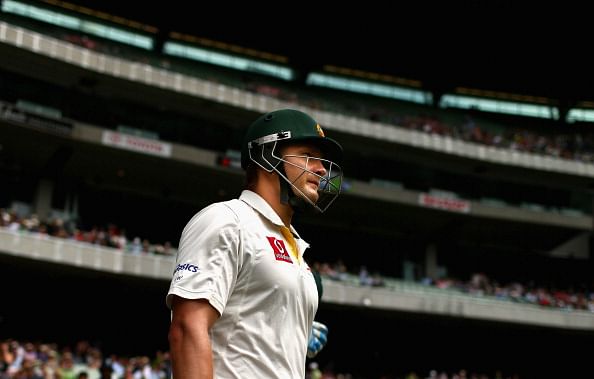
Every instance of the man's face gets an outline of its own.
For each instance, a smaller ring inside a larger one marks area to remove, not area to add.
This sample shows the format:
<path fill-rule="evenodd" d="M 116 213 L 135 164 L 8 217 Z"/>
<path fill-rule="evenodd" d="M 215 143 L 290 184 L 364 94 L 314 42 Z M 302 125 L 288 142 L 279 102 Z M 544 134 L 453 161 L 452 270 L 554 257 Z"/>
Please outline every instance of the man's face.
<path fill-rule="evenodd" d="M 294 191 L 297 196 L 305 196 L 315 204 L 318 200 L 319 195 L 318 190 L 321 178 L 327 174 L 327 170 L 324 166 L 324 161 L 319 159 L 323 157 L 320 149 L 310 144 L 305 143 L 301 144 L 293 144 L 286 146 L 281 149 L 282 158 L 288 162 L 284 164 L 287 177 L 292 184 L 304 194 Z"/>

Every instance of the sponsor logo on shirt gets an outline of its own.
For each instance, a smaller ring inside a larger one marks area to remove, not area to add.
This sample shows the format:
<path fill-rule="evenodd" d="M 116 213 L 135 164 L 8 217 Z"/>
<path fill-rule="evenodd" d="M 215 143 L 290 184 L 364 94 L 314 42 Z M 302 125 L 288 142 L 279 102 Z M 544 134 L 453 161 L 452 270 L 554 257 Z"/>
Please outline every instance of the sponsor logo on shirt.
<path fill-rule="evenodd" d="M 283 240 L 276 239 L 275 237 L 267 236 L 267 239 L 273 250 L 274 255 L 276 260 L 291 263 L 293 263 L 286 248 Z"/>
<path fill-rule="evenodd" d="M 198 266 L 188 263 L 184 263 L 186 264 L 178 264 L 174 272 L 174 274 L 181 271 L 188 271 L 194 273 L 198 272 L 199 270 Z"/>

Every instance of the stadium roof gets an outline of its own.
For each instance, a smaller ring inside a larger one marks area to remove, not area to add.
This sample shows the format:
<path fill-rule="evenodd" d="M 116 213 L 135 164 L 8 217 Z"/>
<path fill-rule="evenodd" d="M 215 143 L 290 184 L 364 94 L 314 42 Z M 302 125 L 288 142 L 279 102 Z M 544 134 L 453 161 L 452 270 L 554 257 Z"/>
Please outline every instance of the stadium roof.
<path fill-rule="evenodd" d="M 558 3 L 550 9 L 509 1 L 407 2 L 393 2 L 388 5 L 340 3 L 322 9 L 320 4 L 278 5 L 278 10 L 252 2 L 215 5 L 178 0 L 163 2 L 136 2 L 112 0 L 69 0 L 68 2 L 150 24 L 165 32 L 174 31 L 286 56 L 292 66 L 308 70 L 334 65 L 422 81 L 425 87 L 434 91 L 446 92 L 460 86 L 527 95 L 543 96 L 563 101 L 594 100 L 594 74 L 591 68 L 594 61 L 589 52 L 588 33 L 582 32 L 579 18 L 589 13 L 575 8 L 568 10 Z M 61 3 L 54 0 L 45 2 Z"/>

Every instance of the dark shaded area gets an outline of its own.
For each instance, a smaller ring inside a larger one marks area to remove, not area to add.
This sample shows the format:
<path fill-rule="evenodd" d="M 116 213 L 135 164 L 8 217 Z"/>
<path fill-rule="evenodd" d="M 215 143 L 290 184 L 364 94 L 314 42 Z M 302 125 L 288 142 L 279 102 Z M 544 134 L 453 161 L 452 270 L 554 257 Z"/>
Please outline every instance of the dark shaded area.
<path fill-rule="evenodd" d="M 586 352 L 582 349 L 594 341 L 594 335 L 574 332 L 533 327 L 510 325 L 459 318 L 452 318 L 354 308 L 323 304 L 316 318 L 329 324 L 329 342 L 317 359 L 321 366 L 334 365 L 338 372 L 348 370 L 354 373 L 364 373 L 373 378 L 388 373 L 404 374 L 414 370 L 422 377 L 432 369 L 454 372 L 462 368 L 494 377 L 496 369 L 507 375 L 517 373 L 522 378 L 562 377 L 580 372 L 584 373 Z"/>
<path fill-rule="evenodd" d="M 290 64 L 306 72 L 328 64 L 421 80 L 425 87 L 438 93 L 462 86 L 556 98 L 564 102 L 582 99 L 594 99 L 592 83 L 594 79 L 590 69 L 593 59 L 587 50 L 588 34 L 580 12 L 574 5 L 556 4 L 525 4 L 509 1 L 482 2 L 478 1 L 446 2 L 392 2 L 384 4 L 317 4 L 290 6 L 284 9 L 256 3 L 214 4 L 191 4 L 184 0 L 138 4 L 114 0 L 109 1 L 72 0 L 69 2 L 154 25 L 165 36 L 174 31 L 286 56 Z M 560 23 L 569 15 L 572 22 Z"/>
<path fill-rule="evenodd" d="M 168 282 L 113 274 L 30 260 L 0 255 L 0 286 L 3 290 L 3 305 L 0 312 L 0 335 L 4 338 L 27 340 L 34 338 L 39 341 L 50 342 L 71 346 L 78 340 L 85 339 L 98 346 L 105 352 L 119 352 L 126 355 L 148 354 L 167 349 L 167 329 L 170 316 L 164 300 L 169 286 Z"/>

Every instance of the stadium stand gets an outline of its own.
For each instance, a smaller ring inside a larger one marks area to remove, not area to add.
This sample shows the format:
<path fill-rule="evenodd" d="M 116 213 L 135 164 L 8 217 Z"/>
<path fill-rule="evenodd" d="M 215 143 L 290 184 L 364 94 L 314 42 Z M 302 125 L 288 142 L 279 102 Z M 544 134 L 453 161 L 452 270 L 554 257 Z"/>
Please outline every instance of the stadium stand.
<path fill-rule="evenodd" d="M 242 176 L 235 163 L 243 128 L 259 112 L 285 105 L 313 113 L 347 149 L 345 195 L 323 219 L 299 216 L 300 231 L 312 238 L 312 263 L 340 264 L 342 276 L 326 269 L 324 299 L 318 316 L 331 326 L 330 342 L 315 363 L 324 370 L 359 378 L 400 377 L 444 372 L 453 377 L 462 370 L 491 377 L 541 377 L 545 373 L 581 370 L 582 347 L 594 339 L 591 239 L 592 223 L 592 135 L 586 127 L 560 132 L 555 121 L 477 111 L 462 111 L 312 86 L 168 56 L 82 31 L 59 27 L 3 10 L 0 17 L 0 208 L 4 208 L 0 233 L 0 285 L 6 289 L 0 322 L 0 337 L 19 351 L 29 340 L 70 346 L 87 337 L 106 354 L 159 357 L 167 348 L 166 331 L 169 317 L 163 301 L 173 263 L 164 246 L 175 249 L 180 230 L 193 213 L 211 201 L 233 197 L 241 190 Z M 131 23 L 125 29 L 152 38 L 159 34 Z M 59 2 L 23 2 L 61 13 Z M 361 282 L 363 268 L 382 283 Z M 530 363 L 529 355 L 549 364 Z M 106 26 L 114 22 L 90 17 Z M 89 18 L 70 10 L 67 15 Z M 3 7 L 19 2 L 3 0 Z"/>

